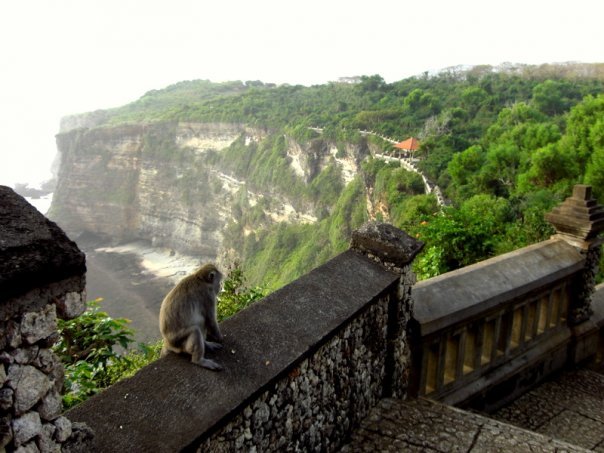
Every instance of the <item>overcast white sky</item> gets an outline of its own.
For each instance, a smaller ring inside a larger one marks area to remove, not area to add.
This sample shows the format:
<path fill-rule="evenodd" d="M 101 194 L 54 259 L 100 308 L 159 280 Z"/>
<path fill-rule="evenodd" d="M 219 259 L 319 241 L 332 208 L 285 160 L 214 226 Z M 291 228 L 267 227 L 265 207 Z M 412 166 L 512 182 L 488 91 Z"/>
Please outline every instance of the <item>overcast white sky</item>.
<path fill-rule="evenodd" d="M 562 61 L 604 62 L 604 2 L 600 0 L 557 1 L 553 0 L 415 0 L 306 0 L 302 1 L 270 0 L 5 0 L 0 2 L 0 184 L 39 181 L 47 177 L 55 151 L 54 138 L 63 115 L 122 105 L 137 98 L 150 89 L 158 89 L 178 81 L 194 79 L 227 80 L 261 80 L 265 82 L 315 84 L 347 76 L 380 74 L 389 82 L 420 73 L 456 65 L 515 63 L 537 64 Z"/>

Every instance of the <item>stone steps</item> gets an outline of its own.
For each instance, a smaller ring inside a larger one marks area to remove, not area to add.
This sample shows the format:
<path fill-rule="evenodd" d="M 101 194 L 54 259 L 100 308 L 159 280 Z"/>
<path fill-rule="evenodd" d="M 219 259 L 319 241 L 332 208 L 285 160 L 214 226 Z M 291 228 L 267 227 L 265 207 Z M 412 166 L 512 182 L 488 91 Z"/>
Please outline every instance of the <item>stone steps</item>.
<path fill-rule="evenodd" d="M 584 452 L 589 450 L 556 439 L 474 413 L 469 412 L 426 399 L 420 398 L 406 401 L 391 399 L 385 399 L 375 408 L 353 435 L 350 443 L 340 450 L 345 453 L 378 451 L 383 452 L 515 452 Z"/>
<path fill-rule="evenodd" d="M 495 419 L 586 448 L 595 451 L 604 453 L 604 375 L 591 370 L 584 369 L 565 373 L 555 379 L 546 382 L 525 394 L 509 405 L 490 415 Z"/>

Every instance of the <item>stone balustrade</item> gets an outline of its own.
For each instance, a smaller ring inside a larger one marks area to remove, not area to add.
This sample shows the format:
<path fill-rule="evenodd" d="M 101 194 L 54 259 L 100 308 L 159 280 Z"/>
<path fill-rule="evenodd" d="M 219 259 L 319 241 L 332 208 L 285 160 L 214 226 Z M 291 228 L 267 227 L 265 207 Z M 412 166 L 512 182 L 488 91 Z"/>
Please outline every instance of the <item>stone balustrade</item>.
<path fill-rule="evenodd" d="M 521 374 L 524 369 L 542 367 L 534 376 L 535 380 L 565 365 L 571 336 L 568 320 L 568 312 L 573 289 L 584 267 L 585 259 L 574 247 L 561 240 L 550 240 L 417 283 L 413 290 L 416 306 L 414 319 L 417 338 L 415 388 L 417 394 L 453 404 L 459 404 L 478 395 L 482 398 L 499 383 L 506 382 L 510 388 L 508 392 L 510 399 L 523 389 L 509 384 L 513 373 Z M 502 398 L 497 398 L 497 403 L 504 404 Z"/>
<path fill-rule="evenodd" d="M 597 355 L 601 320 L 589 318 L 594 312 L 591 298 L 595 285 L 595 276 L 603 242 L 597 236 L 604 228 L 604 208 L 591 198 L 591 187 L 578 184 L 569 198 L 547 216 L 558 232 L 552 239 L 506 254 L 418 283 L 413 289 L 416 306 L 414 320 L 414 373 L 412 383 L 413 393 L 456 405 L 472 405 L 488 411 L 506 403 L 546 376 L 570 363 L 577 363 Z"/>

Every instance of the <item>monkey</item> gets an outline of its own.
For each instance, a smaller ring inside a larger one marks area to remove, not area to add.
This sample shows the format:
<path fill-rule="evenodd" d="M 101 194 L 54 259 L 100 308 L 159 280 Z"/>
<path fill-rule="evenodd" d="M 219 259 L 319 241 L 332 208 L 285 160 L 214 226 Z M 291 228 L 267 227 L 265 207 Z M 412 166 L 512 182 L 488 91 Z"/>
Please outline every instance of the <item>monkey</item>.
<path fill-rule="evenodd" d="M 219 371 L 224 368 L 214 361 L 204 357 L 206 351 L 214 351 L 222 349 L 223 337 L 217 323 L 216 314 L 217 296 L 221 289 L 222 273 L 212 264 L 206 264 L 190 275 L 182 279 L 164 298 L 161 305 L 159 317 L 159 327 L 163 340 L 162 357 L 171 352 L 178 353 L 185 352 L 191 355 L 191 362 L 202 367 L 212 370 Z M 207 341 L 208 336 L 217 342 Z"/>

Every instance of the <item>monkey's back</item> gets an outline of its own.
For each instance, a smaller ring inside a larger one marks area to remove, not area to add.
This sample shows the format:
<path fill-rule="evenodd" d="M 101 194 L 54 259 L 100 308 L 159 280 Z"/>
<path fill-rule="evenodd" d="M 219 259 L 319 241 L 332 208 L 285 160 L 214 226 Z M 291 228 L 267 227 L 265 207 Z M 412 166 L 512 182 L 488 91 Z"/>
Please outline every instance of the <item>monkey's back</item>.
<path fill-rule="evenodd" d="M 193 326 L 203 326 L 204 320 L 202 313 L 202 303 L 205 298 L 209 297 L 205 282 L 194 273 L 182 279 L 165 297 L 160 307 L 159 324 L 160 331 L 165 338 L 178 331 Z"/>

